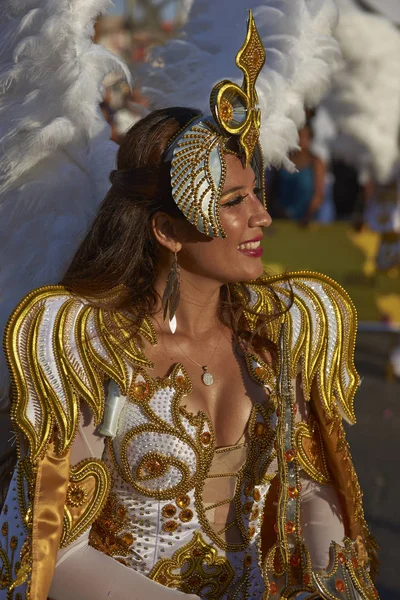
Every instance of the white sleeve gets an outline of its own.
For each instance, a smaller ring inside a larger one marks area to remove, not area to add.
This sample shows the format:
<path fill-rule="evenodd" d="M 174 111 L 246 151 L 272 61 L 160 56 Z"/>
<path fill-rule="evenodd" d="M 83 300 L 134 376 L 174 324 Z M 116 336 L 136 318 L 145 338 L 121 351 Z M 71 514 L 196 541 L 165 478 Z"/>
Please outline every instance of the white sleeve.
<path fill-rule="evenodd" d="M 59 553 L 57 564 L 49 595 L 49 600 L 153 600 L 177 600 L 185 595 L 189 599 L 199 599 L 194 595 L 186 595 L 176 590 L 165 587 L 149 579 L 142 574 L 123 565 L 113 558 L 102 553 L 88 545 L 89 531 L 67 548 Z"/>
<path fill-rule="evenodd" d="M 329 550 L 332 540 L 342 545 L 345 534 L 343 515 L 337 492 L 333 484 L 320 484 L 302 470 L 300 474 L 300 482 L 302 486 L 300 514 L 301 526 L 304 539 L 310 555 L 313 570 L 326 570 L 329 563 Z M 296 379 L 291 381 L 295 392 L 296 403 L 297 409 L 295 419 L 297 423 L 301 421 L 307 422 L 312 411 L 310 403 L 305 401 L 303 391 L 300 370 Z"/>

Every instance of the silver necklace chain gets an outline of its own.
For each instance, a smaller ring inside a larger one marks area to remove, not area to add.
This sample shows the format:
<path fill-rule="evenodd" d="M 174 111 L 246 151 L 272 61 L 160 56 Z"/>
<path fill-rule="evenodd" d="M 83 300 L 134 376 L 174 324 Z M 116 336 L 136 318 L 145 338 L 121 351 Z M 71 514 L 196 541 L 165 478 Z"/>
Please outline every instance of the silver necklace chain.
<path fill-rule="evenodd" d="M 208 371 L 208 365 L 211 363 L 216 351 L 219 346 L 222 336 L 222 329 L 217 343 L 209 360 L 208 360 L 206 365 L 202 365 L 190 357 L 181 347 L 175 339 L 173 340 L 176 345 L 185 356 L 192 362 L 196 365 L 202 368 L 203 372 L 201 378 L 204 385 L 208 386 L 214 384 L 214 378 L 212 374 Z"/>

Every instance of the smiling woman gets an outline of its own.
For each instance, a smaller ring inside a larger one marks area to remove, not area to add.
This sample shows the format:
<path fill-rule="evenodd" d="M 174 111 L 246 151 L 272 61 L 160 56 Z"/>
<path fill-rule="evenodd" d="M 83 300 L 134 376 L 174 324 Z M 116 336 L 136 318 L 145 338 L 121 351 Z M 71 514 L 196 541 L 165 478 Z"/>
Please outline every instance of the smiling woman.
<path fill-rule="evenodd" d="M 359 381 L 353 362 L 356 319 L 354 308 L 345 291 L 325 276 L 301 272 L 273 278 L 264 277 L 261 259 L 261 238 L 271 221 L 265 205 L 263 160 L 259 142 L 260 120 L 255 83 L 266 57 L 251 12 L 246 39 L 236 58 L 244 77 L 242 88 L 225 79 L 210 92 L 211 115 L 180 107 L 156 110 L 129 130 L 118 152 L 117 169 L 111 173 L 112 186 L 60 285 L 35 289 L 15 308 L 6 330 L 5 345 L 13 386 L 12 416 L 18 434 L 19 458 L 2 516 L 2 561 L 7 566 L 0 584 L 0 597 L 17 600 L 24 593 L 33 600 L 133 600 L 178 598 L 183 595 L 210 600 L 288 598 L 376 598 L 372 580 L 375 556 L 373 541 L 364 520 L 360 491 L 343 430 L 342 417 L 354 423 L 353 397 Z"/>

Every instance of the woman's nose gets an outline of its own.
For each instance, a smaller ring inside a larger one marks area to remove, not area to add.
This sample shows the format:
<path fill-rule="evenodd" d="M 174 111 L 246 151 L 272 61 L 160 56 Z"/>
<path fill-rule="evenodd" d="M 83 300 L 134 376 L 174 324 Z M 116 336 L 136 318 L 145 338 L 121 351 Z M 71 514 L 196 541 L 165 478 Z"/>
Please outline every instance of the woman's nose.
<path fill-rule="evenodd" d="M 262 204 L 258 203 L 258 210 L 251 215 L 249 221 L 249 227 L 267 227 L 271 225 L 272 219 L 270 215 L 266 209 Z"/>

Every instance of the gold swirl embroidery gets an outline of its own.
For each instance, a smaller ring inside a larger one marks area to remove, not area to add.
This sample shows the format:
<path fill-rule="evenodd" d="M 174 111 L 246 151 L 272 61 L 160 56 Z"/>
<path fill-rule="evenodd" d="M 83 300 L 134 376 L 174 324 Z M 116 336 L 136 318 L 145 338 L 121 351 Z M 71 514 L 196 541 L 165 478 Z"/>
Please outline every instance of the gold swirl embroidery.
<path fill-rule="evenodd" d="M 28 581 L 32 568 L 32 511 L 30 506 L 35 480 L 34 470 L 27 459 L 23 459 L 18 463 L 17 472 L 17 477 L 12 480 L 10 484 L 14 492 L 17 492 L 18 498 L 18 507 L 26 530 L 25 534 L 20 538 L 15 535 L 10 535 L 10 528 L 7 520 L 3 521 L 0 538 L 0 590 L 8 588 L 10 597 L 12 599 L 14 590 L 23 584 Z M 9 512 L 8 504 L 3 506 L 3 514 L 6 518 Z"/>
<path fill-rule="evenodd" d="M 223 597 L 234 577 L 234 571 L 228 559 L 224 557 L 219 557 L 216 549 L 206 543 L 199 532 L 195 532 L 191 541 L 182 548 L 176 551 L 170 559 L 162 559 L 155 565 L 149 574 L 149 578 L 167 587 L 178 589 L 185 593 L 195 594 L 211 600 Z M 203 591 L 207 590 L 203 595 Z"/>
<path fill-rule="evenodd" d="M 318 379 L 321 401 L 327 415 L 332 416 L 334 406 L 339 403 L 347 421 L 351 423 L 355 422 L 353 399 L 359 383 L 359 378 L 354 365 L 355 338 L 357 327 L 357 317 L 354 305 L 344 289 L 326 275 L 305 271 L 287 273 L 284 278 L 277 276 L 261 278 L 248 284 L 251 294 L 250 310 L 244 314 L 253 331 L 257 323 L 257 314 L 262 313 L 272 314 L 279 309 L 291 307 L 286 314 L 286 325 L 289 330 L 292 376 L 296 375 L 298 362 L 302 359 L 302 376 L 305 399 L 309 400 L 312 380 Z M 278 344 L 282 320 L 274 319 L 268 327 L 267 337 Z"/>
<path fill-rule="evenodd" d="M 180 403 L 182 396 L 191 390 L 191 383 L 182 364 L 177 364 L 169 377 L 152 379 L 140 368 L 133 374 L 129 401 L 139 405 L 150 422 L 134 427 L 125 434 L 119 448 L 119 452 L 115 453 L 112 440 L 107 440 L 107 448 L 114 466 L 123 480 L 129 483 L 137 491 L 143 495 L 161 500 L 171 500 L 179 495 L 179 502 L 184 498 L 190 498 L 186 494 L 190 489 L 194 489 L 194 497 L 196 510 L 201 527 L 219 548 L 234 552 L 242 551 L 249 545 L 250 537 L 248 530 L 248 517 L 244 518 L 242 514 L 241 490 L 245 483 L 251 482 L 253 486 L 265 483 L 269 484 L 272 475 L 266 473 L 275 455 L 272 448 L 274 434 L 270 425 L 271 415 L 275 408 L 272 400 L 268 398 L 266 407 L 255 405 L 249 419 L 248 428 L 252 441 L 249 445 L 248 459 L 239 472 L 235 495 L 232 501 L 235 508 L 235 519 L 241 535 L 242 541 L 236 544 L 229 544 L 215 532 L 208 521 L 202 498 L 203 487 L 215 450 L 215 438 L 211 423 L 203 412 L 193 415 L 182 409 Z M 196 461 L 196 465 L 192 472 L 184 461 L 174 456 L 165 455 L 159 451 L 149 451 L 134 463 L 128 458 L 128 450 L 131 443 L 137 443 L 139 436 L 147 433 L 173 436 L 187 445 L 194 452 L 193 457 Z M 171 401 L 172 425 L 164 420 L 156 411 L 157 402 L 153 400 L 159 390 L 173 388 L 173 397 Z M 175 485 L 170 487 L 163 481 L 160 487 L 149 484 L 166 474 L 171 467 L 175 467 L 181 474 L 181 480 Z M 195 429 L 190 437 L 181 420 L 186 418 Z M 183 513 L 184 521 L 189 519 L 189 513 Z M 258 367 L 255 363 L 253 371 Z"/>
<path fill-rule="evenodd" d="M 71 468 L 70 481 L 67 492 L 67 501 L 64 510 L 64 521 L 60 547 L 66 547 L 83 533 L 94 521 L 102 510 L 106 502 L 110 487 L 111 480 L 108 469 L 102 461 L 94 459 L 86 459 L 75 466 Z"/>
<path fill-rule="evenodd" d="M 135 323 L 133 317 L 97 307 L 76 297 L 61 286 L 47 286 L 35 290 L 26 296 L 12 314 L 5 331 L 5 352 L 11 374 L 15 400 L 12 405 L 12 418 L 27 438 L 32 464 L 44 454 L 55 426 L 57 426 L 57 453 L 62 454 L 69 448 L 74 438 L 80 413 L 79 406 L 81 398 L 92 408 L 97 425 L 101 420 L 104 406 L 104 381 L 108 376 L 115 381 L 123 394 L 127 393 L 129 385 L 129 371 L 132 365 L 153 366 L 144 355 L 132 333 Z M 155 331 L 146 318 L 137 332 L 155 344 Z M 50 340 L 53 344 L 53 356 L 49 355 L 46 344 Z M 118 289 L 109 294 L 119 294 Z"/>
<path fill-rule="evenodd" d="M 21 585 L 26 582 L 30 574 L 32 565 L 31 552 L 31 537 L 28 536 L 21 548 L 20 553 L 19 560 L 16 560 L 17 556 L 16 553 L 20 542 L 14 534 L 9 540 L 9 529 L 8 522 L 4 521 L 1 529 L 0 546 L 0 590 L 8 589 L 11 592 Z M 7 510 L 6 505 L 3 509 Z"/>
<path fill-rule="evenodd" d="M 332 542 L 329 550 L 330 560 L 328 567 L 325 571 L 320 571 L 313 574 L 314 583 L 322 596 L 336 600 L 355 596 L 355 590 L 364 600 L 379 600 L 379 596 L 377 591 L 366 568 L 361 564 L 357 556 L 356 543 L 346 537 L 342 545 Z"/>
<path fill-rule="evenodd" d="M 124 506 L 118 503 L 116 495 L 111 492 L 100 515 L 93 524 L 90 532 L 89 541 L 89 545 L 109 556 L 128 557 L 131 553 L 131 548 L 135 541 L 134 536 L 128 531 L 129 525 L 127 510 Z M 121 557 L 118 561 L 127 564 Z"/>
<path fill-rule="evenodd" d="M 208 465 L 212 457 L 213 437 L 207 446 L 201 445 L 201 436 L 207 426 L 207 420 L 206 415 L 201 415 L 197 432 L 194 438 L 189 435 L 183 425 L 179 408 L 179 404 L 183 396 L 191 391 L 192 387 L 190 380 L 182 364 L 177 364 L 169 376 L 161 379 L 152 379 L 140 368 L 133 374 L 129 401 L 139 405 L 149 421 L 137 426 L 125 433 L 120 446 L 118 456 L 114 452 L 113 443 L 109 440 L 107 445 L 111 458 L 121 477 L 128 482 L 141 494 L 161 500 L 171 500 L 177 496 L 185 495 L 189 490 L 195 487 L 201 476 L 201 468 L 208 469 Z M 129 457 L 132 444 L 140 445 L 141 436 L 146 439 L 146 433 L 155 436 L 161 441 L 177 439 L 186 450 L 191 453 L 194 463 L 192 469 L 182 457 L 168 455 L 160 450 L 145 453 L 141 458 L 136 459 L 133 464 Z M 167 388 L 173 390 L 171 405 L 172 423 L 165 422 L 163 414 L 158 412 L 157 403 L 154 399 L 158 391 Z M 172 468 L 179 473 L 179 480 L 168 485 L 163 479 L 161 485 L 156 485 L 157 479 L 166 475 Z M 138 389 L 138 385 L 145 386 L 146 393 L 142 394 L 142 389 Z M 147 394 L 147 389 L 151 389 L 151 394 Z"/>
<path fill-rule="evenodd" d="M 194 479 L 196 475 L 196 467 L 191 474 L 190 468 L 182 459 L 159 452 L 155 453 L 149 453 L 139 461 L 135 469 L 133 468 L 128 456 L 131 441 L 140 444 L 140 437 L 146 438 L 145 433 L 160 434 L 160 440 L 163 435 L 169 435 L 172 440 L 177 434 L 175 429 L 166 425 L 150 424 L 143 424 L 129 431 L 125 436 L 121 445 L 120 454 L 121 468 L 123 479 L 131 484 L 134 489 L 146 496 L 163 500 L 171 500 L 177 495 L 189 491 L 194 485 Z M 167 473 L 174 466 L 180 473 L 180 480 L 174 485 L 165 484 L 160 488 L 149 484 Z M 199 459 L 191 438 L 184 440 L 194 452 L 197 463 Z"/>
<path fill-rule="evenodd" d="M 311 413 L 307 422 L 301 421 L 295 425 L 295 447 L 297 450 L 297 458 L 301 466 L 309 476 L 322 485 L 328 485 L 330 482 L 330 476 L 326 462 L 323 443 L 319 427 L 315 418 Z"/>

